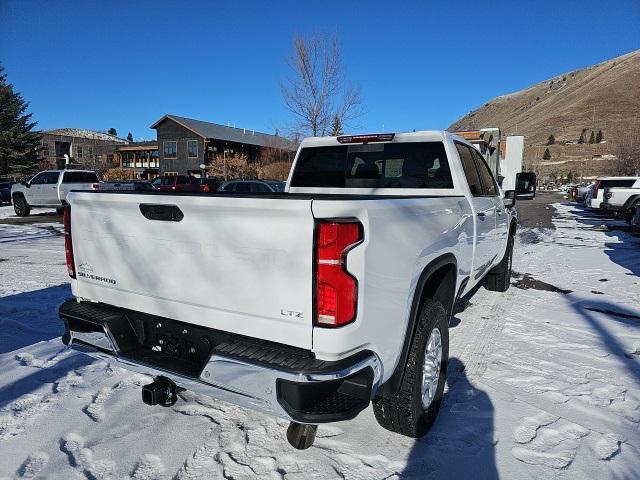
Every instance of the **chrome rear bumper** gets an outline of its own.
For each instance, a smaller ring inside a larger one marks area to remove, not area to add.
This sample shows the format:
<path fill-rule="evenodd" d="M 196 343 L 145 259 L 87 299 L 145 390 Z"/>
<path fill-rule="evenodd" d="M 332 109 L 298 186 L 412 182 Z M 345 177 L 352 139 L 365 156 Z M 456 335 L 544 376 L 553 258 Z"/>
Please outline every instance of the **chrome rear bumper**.
<path fill-rule="evenodd" d="M 353 418 L 367 406 L 376 393 L 382 374 L 381 361 L 373 352 L 361 352 L 349 361 L 335 362 L 335 369 L 329 361 L 321 369 L 313 368 L 299 369 L 268 365 L 216 353 L 214 349 L 198 376 L 192 376 L 142 361 L 122 351 L 109 326 L 109 319 L 99 314 L 74 313 L 74 307 L 67 302 L 60 307 L 60 316 L 65 322 L 66 330 L 63 340 L 69 347 L 93 357 L 118 362 L 123 368 L 143 374 L 168 377 L 181 387 L 196 393 L 213 397 L 234 404 L 268 413 L 285 419 L 302 423 L 322 423 Z M 111 314 L 118 310 L 105 305 L 104 310 Z M 318 404 L 319 398 L 323 395 L 327 396 L 326 402 Z M 91 305 L 92 312 L 102 307 Z"/>

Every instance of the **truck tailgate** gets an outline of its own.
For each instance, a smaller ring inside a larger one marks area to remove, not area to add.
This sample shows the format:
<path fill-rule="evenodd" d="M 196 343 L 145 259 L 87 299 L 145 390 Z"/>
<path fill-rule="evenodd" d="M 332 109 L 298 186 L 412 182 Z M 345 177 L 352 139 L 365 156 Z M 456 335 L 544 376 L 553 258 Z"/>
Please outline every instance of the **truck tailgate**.
<path fill-rule="evenodd" d="M 71 208 L 71 227 L 77 279 L 73 294 L 79 297 L 212 328 L 308 349 L 312 348 L 312 296 L 314 223 L 310 199 L 299 199 L 219 196 L 143 195 L 124 193 L 96 193 L 72 192 L 68 198 Z"/>

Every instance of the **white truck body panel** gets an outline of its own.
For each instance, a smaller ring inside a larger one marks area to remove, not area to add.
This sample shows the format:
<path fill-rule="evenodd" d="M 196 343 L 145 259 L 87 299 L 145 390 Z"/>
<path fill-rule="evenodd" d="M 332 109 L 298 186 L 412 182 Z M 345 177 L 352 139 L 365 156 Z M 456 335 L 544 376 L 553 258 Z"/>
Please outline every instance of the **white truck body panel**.
<path fill-rule="evenodd" d="M 98 194 L 75 192 L 70 196 L 75 260 L 78 271 L 77 280 L 72 282 L 73 294 L 79 297 L 212 328 L 309 349 L 312 345 L 312 293 L 311 288 L 314 226 L 310 200 L 187 196 L 149 196 L 130 194 Z M 185 215 L 181 222 L 149 221 L 140 212 L 139 205 L 151 201 L 157 204 L 177 205 Z"/>
<path fill-rule="evenodd" d="M 339 329 L 314 328 L 313 339 L 314 351 L 319 358 L 338 359 L 363 349 L 370 349 L 379 355 L 384 366 L 383 378 L 388 378 L 397 363 L 408 322 L 414 292 L 422 271 L 432 260 L 449 252 L 459 259 L 457 287 L 471 273 L 474 242 L 473 230 L 474 226 L 473 214 L 463 195 L 437 198 L 411 198 L 387 200 L 336 201 L 315 200 L 312 207 L 315 218 L 358 218 L 363 224 L 365 233 L 364 242 L 349 252 L 347 270 L 359 280 L 358 310 L 356 321 Z"/>
<path fill-rule="evenodd" d="M 522 167 L 524 151 L 524 136 L 520 135 L 510 135 L 506 137 L 505 158 L 501 161 L 500 176 L 504 176 L 501 187 L 503 191 L 512 190 L 516 190 L 516 175 L 522 171 Z"/>

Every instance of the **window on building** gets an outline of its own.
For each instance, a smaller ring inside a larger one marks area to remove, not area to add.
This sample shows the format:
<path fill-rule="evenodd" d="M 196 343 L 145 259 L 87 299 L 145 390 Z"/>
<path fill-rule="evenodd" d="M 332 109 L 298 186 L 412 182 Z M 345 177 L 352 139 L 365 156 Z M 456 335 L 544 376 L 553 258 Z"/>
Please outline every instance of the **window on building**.
<path fill-rule="evenodd" d="M 76 150 L 77 158 L 83 158 L 83 150 L 82 146 L 77 146 Z"/>
<path fill-rule="evenodd" d="M 187 141 L 188 151 L 188 157 L 191 158 L 197 158 L 198 156 L 198 141 L 196 140 L 189 140 Z"/>
<path fill-rule="evenodd" d="M 177 142 L 175 141 L 165 141 L 163 145 L 163 149 L 164 157 L 165 159 L 170 158 L 168 159 L 173 159 L 177 158 Z"/>

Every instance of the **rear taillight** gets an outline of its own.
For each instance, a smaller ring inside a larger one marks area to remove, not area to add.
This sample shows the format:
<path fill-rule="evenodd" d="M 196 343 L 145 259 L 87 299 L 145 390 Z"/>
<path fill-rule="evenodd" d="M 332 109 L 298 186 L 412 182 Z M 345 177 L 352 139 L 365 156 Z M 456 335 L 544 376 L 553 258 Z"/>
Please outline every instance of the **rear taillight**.
<path fill-rule="evenodd" d="M 594 185 L 592 191 L 592 198 L 596 199 L 598 195 L 598 191 L 600 187 L 601 183 L 601 181 L 599 180 L 597 180 Z"/>
<path fill-rule="evenodd" d="M 64 208 L 63 219 L 64 232 L 65 246 L 66 262 L 68 273 L 71 278 L 76 278 L 75 267 L 73 253 L 72 241 L 71 228 L 71 215 L 70 206 L 66 205 Z"/>
<path fill-rule="evenodd" d="M 92 186 L 92 190 L 96 191 L 99 190 L 99 183 L 93 183 Z"/>
<path fill-rule="evenodd" d="M 351 249 L 363 240 L 362 225 L 358 222 L 321 221 L 317 223 L 316 266 L 316 312 L 315 325 L 323 327 L 338 327 L 349 323 L 355 320 L 357 307 L 357 293 L 358 285 L 357 281 L 346 269 L 346 255 Z"/>

